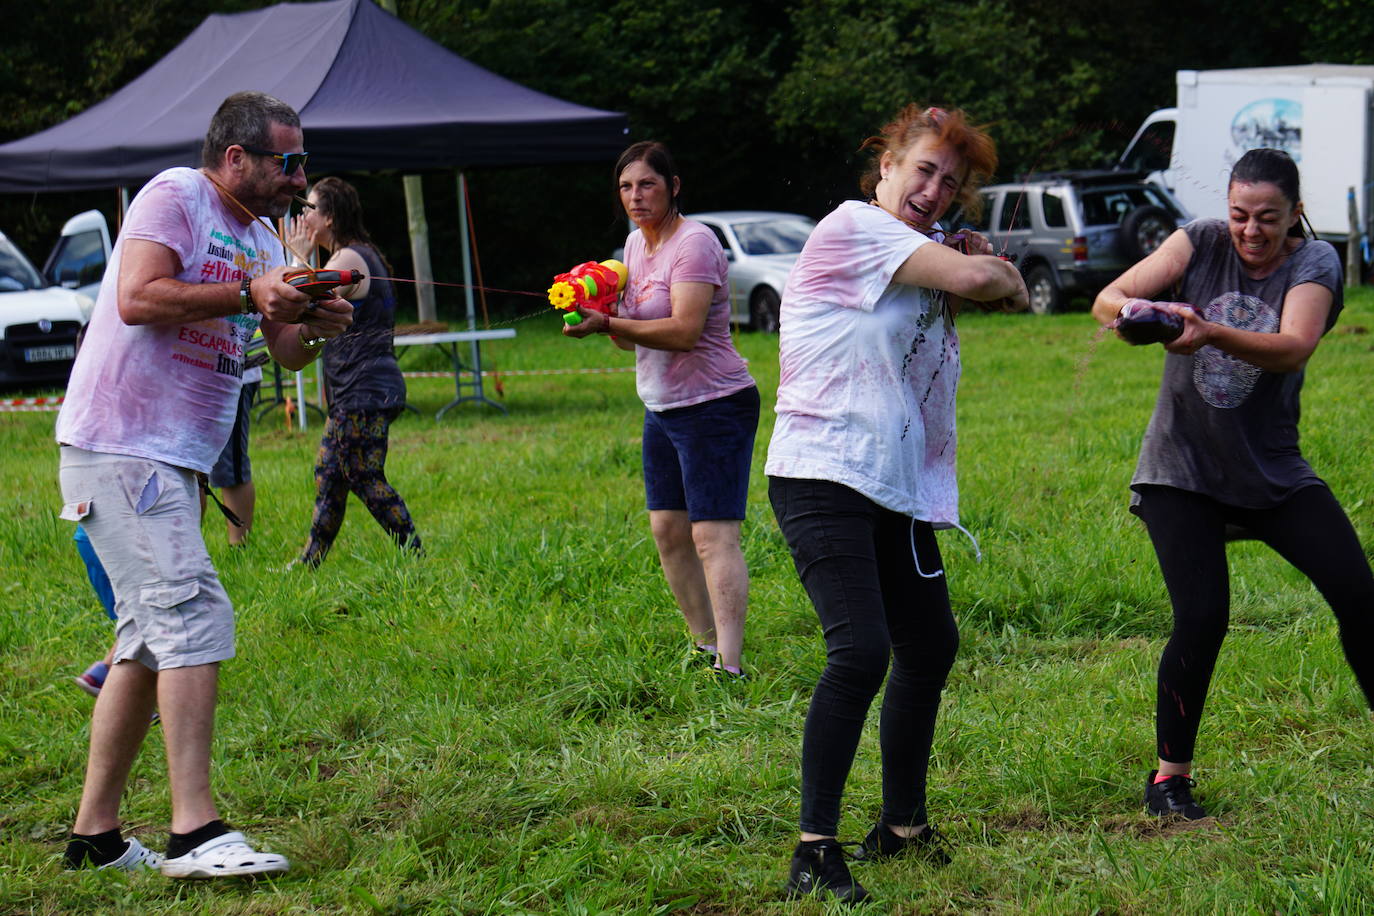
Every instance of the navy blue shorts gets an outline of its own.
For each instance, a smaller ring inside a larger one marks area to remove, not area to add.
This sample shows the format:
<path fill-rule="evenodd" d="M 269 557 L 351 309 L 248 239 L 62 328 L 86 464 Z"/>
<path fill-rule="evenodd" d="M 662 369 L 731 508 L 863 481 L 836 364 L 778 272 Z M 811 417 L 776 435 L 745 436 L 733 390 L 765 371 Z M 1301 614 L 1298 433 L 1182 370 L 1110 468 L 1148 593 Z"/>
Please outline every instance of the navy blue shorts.
<path fill-rule="evenodd" d="M 259 381 L 242 384 L 235 423 L 229 439 L 209 474 L 209 482 L 212 487 L 219 488 L 242 485 L 251 481 L 251 464 L 248 451 L 249 441 L 249 417 L 260 385 Z"/>
<path fill-rule="evenodd" d="M 760 412 L 760 398 L 757 388 L 752 386 L 737 393 L 695 405 L 658 412 L 645 410 L 642 450 L 647 509 L 687 511 L 691 521 L 744 519 L 753 448 Z"/>

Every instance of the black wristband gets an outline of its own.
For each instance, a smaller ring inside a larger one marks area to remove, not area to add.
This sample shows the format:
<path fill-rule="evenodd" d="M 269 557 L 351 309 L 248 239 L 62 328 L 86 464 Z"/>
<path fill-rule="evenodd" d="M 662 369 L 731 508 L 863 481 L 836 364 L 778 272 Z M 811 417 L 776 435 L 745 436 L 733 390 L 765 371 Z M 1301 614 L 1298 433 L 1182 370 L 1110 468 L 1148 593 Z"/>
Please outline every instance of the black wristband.
<path fill-rule="evenodd" d="M 240 298 L 241 314 L 247 315 L 257 313 L 257 308 L 251 293 L 251 277 L 245 277 L 241 280 L 240 291 Z"/>

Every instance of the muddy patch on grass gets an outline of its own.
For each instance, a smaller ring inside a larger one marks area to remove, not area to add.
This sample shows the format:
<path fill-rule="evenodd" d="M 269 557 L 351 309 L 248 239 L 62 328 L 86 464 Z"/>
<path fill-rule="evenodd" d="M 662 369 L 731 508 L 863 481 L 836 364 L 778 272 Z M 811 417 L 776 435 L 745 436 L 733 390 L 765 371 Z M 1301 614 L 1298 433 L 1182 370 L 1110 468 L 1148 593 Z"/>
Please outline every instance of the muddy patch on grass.
<path fill-rule="evenodd" d="M 1044 832 L 1051 828 L 1048 816 L 1043 811 L 1033 808 L 1023 808 L 1014 812 L 991 816 L 986 819 L 987 827 L 993 830 L 1003 832 Z"/>
<path fill-rule="evenodd" d="M 1219 839 L 1224 835 L 1224 824 L 1213 816 L 1191 821 L 1181 817 L 1160 818 L 1130 817 L 1123 817 L 1105 819 L 1101 824 L 1103 831 L 1110 834 L 1130 836 L 1141 839 L 1165 838 L 1185 833 L 1196 833 L 1209 834 Z"/>

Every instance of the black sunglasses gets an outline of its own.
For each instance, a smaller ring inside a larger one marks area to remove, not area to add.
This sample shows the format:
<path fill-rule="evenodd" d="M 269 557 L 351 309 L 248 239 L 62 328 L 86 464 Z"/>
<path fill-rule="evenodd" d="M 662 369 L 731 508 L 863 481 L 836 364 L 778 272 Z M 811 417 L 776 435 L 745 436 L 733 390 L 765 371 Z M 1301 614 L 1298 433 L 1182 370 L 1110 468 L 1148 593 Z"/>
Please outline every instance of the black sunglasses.
<path fill-rule="evenodd" d="M 283 175 L 291 176 L 298 170 L 304 168 L 309 156 L 307 152 L 280 153 L 247 145 L 240 144 L 241 148 L 250 154 L 282 160 Z"/>

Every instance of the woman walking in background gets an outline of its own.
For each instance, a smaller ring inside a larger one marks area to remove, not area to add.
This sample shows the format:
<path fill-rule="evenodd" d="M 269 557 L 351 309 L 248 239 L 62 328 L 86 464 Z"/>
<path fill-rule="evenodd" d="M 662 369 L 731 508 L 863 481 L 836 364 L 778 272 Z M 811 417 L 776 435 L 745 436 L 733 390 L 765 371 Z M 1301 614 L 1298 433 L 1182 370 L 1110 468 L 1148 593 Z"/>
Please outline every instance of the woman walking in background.
<path fill-rule="evenodd" d="M 336 294 L 354 304 L 354 322 L 347 332 L 328 342 L 322 357 L 329 393 L 328 415 L 314 470 L 317 492 L 309 538 L 297 562 L 316 568 L 329 552 L 343 522 L 349 490 L 355 493 L 397 545 L 420 553 L 421 544 L 405 502 L 384 476 L 389 426 L 405 407 L 406 388 L 393 351 L 395 301 L 391 281 L 382 278 L 392 273 L 364 227 L 359 197 L 353 185 L 330 176 L 314 184 L 309 195 L 310 207 L 293 221 L 291 244 L 299 251 L 318 244 L 332 252 L 325 269 L 360 270 L 364 277 L 357 285 L 339 287 Z"/>
<path fill-rule="evenodd" d="M 1163 378 L 1132 482 L 1133 510 L 1147 526 L 1173 606 L 1174 625 L 1157 670 L 1157 767 L 1147 777 L 1144 802 L 1150 813 L 1200 819 L 1207 813 L 1192 797 L 1194 746 L 1212 672 L 1230 620 L 1226 541 L 1237 536 L 1261 539 L 1311 580 L 1336 613 L 1344 651 L 1368 700 L 1374 685 L 1374 577 L 1351 524 L 1333 495 L 1300 453 L 1298 443 L 1299 398 L 1307 362 L 1343 307 L 1340 259 L 1330 244 L 1302 236 L 1298 167 L 1284 152 L 1258 148 L 1247 153 L 1235 164 L 1228 183 L 1228 220 L 1199 219 L 1174 232 L 1158 249 L 1103 290 L 1094 303 L 1093 316 L 1129 340 L 1132 322 L 1163 317 L 1182 330 L 1167 344 Z M 1171 289 L 1176 302 L 1150 302 L 1149 298 Z"/>
<path fill-rule="evenodd" d="M 975 233 L 947 240 L 937 223 L 954 201 L 976 208 L 978 187 L 996 168 L 994 143 L 961 112 L 910 105 L 863 147 L 878 154 L 859 184 L 868 201 L 846 201 L 817 225 L 792 272 L 782 298 L 778 415 L 766 466 L 771 504 L 822 627 L 828 655 L 807 714 L 802 747 L 801 836 L 792 858 L 788 889 L 792 895 L 818 893 L 856 904 L 869 894 L 850 874 L 837 835 L 841 798 L 870 705 L 891 663 L 881 714 L 883 809 L 856 856 L 869 861 L 910 853 L 947 862 L 936 832 L 927 822 L 925 784 L 938 706 L 959 642 L 934 529 L 958 526 L 955 462 L 955 395 L 961 367 L 954 318 L 962 300 L 993 302 L 1006 309 L 1027 308 L 1027 290 L 1015 266 L 992 255 L 988 240 Z"/>
<path fill-rule="evenodd" d="M 568 337 L 609 334 L 619 347 L 636 352 L 636 388 L 645 405 L 642 449 L 645 486 L 651 529 L 666 578 L 688 626 L 696 651 L 725 676 L 744 677 L 741 659 L 749 580 L 740 542 L 760 401 L 758 391 L 731 338 L 727 263 L 720 243 L 708 227 L 683 218 L 679 205 L 681 182 L 669 150 L 658 142 L 640 142 L 622 152 L 613 174 L 622 207 L 637 227 L 624 246 L 630 282 L 615 317 L 581 309 L 582 322 L 562 329 Z"/>

